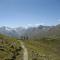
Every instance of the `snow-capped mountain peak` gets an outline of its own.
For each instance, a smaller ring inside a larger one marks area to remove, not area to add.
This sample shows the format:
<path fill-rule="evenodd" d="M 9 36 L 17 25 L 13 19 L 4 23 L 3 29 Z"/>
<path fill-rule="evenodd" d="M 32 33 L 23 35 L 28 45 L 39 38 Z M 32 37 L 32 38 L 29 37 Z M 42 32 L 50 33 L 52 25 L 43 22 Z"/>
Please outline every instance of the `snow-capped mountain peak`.
<path fill-rule="evenodd" d="M 12 29 L 13 28 L 6 27 L 4 28 L 8 31 L 11 31 Z"/>

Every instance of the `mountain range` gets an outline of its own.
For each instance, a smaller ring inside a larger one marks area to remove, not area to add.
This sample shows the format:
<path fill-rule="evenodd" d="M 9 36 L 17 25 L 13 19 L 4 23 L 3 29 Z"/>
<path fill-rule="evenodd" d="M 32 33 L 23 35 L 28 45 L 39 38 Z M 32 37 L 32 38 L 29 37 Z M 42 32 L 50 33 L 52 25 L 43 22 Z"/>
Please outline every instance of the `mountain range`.
<path fill-rule="evenodd" d="M 12 28 L 4 26 L 0 27 L 0 34 L 8 35 L 8 36 L 20 38 L 22 36 L 26 36 L 24 37 L 28 36 L 30 40 L 32 38 L 33 40 L 33 38 L 37 39 L 41 37 L 45 37 L 50 36 L 48 37 L 52 36 L 53 37 L 58 36 L 59 38 L 60 34 L 60 24 L 53 26 L 46 26 L 40 25 L 36 27 L 30 27 L 26 28 L 20 27 L 16 28 Z"/>

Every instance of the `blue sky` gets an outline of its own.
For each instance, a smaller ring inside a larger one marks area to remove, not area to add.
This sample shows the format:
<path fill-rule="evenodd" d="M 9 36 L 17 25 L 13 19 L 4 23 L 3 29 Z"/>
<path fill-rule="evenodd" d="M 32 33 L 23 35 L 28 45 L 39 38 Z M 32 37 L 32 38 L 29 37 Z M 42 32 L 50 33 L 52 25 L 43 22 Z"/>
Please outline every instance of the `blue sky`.
<path fill-rule="evenodd" d="M 60 0 L 0 0 L 0 26 L 4 26 L 15 27 L 23 26 L 24 27 L 31 26 L 35 26 L 40 24 L 43 25 L 55 25 L 60 23 Z"/>

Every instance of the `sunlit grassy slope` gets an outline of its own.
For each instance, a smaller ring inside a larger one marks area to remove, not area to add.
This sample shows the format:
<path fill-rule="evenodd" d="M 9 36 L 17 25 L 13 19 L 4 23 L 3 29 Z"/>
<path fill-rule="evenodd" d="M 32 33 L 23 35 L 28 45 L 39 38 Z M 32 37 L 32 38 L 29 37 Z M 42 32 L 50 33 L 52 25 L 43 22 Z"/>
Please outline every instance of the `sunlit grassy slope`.
<path fill-rule="evenodd" d="M 20 45 L 20 42 L 14 38 L 11 38 L 0 34 L 0 60 L 21 60 L 22 58 L 22 50 L 20 49 L 22 49 Z"/>
<path fill-rule="evenodd" d="M 39 40 L 26 40 L 24 41 L 26 46 L 28 49 L 29 56 L 29 60 L 60 60 L 60 39 L 58 38 L 54 39 L 56 38 L 43 38 Z"/>
<path fill-rule="evenodd" d="M 53 38 L 49 37 L 51 38 L 42 38 L 38 40 L 37 39 L 29 40 L 22 40 L 22 42 L 24 42 L 26 49 L 27 47 L 28 52 L 29 60 L 60 60 L 60 38 L 53 37 L 55 38 L 51 37 Z M 24 60 L 22 59 L 23 57 L 23 51 L 20 44 L 19 40 L 15 39 L 16 38 L 11 38 L 0 34 L 0 60 Z"/>

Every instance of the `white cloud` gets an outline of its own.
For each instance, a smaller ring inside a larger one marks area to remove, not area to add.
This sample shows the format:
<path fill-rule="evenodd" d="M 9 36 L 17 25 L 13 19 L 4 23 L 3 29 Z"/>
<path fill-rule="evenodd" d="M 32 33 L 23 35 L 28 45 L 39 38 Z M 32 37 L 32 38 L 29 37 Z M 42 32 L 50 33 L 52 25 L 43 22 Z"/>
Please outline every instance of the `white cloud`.
<path fill-rule="evenodd" d="M 38 23 L 36 24 L 27 24 L 27 27 L 36 27 L 40 25 L 45 25 L 45 23 Z"/>
<path fill-rule="evenodd" d="M 60 24 L 60 18 L 56 18 L 56 20 L 55 25 Z"/>
<path fill-rule="evenodd" d="M 45 23 L 41 23 L 39 24 L 35 24 L 35 26 L 44 25 L 45 25 Z"/>

